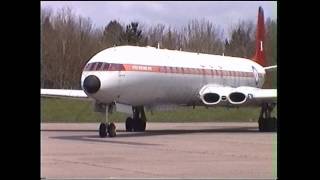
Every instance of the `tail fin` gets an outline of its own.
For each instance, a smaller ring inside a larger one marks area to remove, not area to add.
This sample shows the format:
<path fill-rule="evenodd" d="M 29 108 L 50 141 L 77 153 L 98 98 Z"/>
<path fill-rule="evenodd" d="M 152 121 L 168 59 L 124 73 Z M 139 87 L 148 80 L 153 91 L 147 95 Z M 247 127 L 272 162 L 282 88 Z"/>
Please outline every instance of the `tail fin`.
<path fill-rule="evenodd" d="M 259 7 L 258 16 L 257 26 L 256 33 L 256 51 L 254 56 L 253 59 L 255 61 L 262 66 L 265 67 L 266 65 L 264 46 L 265 34 L 264 16 L 263 10 L 262 7 Z"/>

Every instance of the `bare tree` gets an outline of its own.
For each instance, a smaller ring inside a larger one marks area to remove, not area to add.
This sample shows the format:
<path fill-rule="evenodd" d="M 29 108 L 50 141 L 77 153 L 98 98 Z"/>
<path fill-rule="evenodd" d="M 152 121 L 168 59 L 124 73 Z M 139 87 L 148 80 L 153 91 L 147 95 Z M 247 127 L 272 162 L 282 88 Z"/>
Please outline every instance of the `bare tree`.
<path fill-rule="evenodd" d="M 255 50 L 255 31 L 253 23 L 250 21 L 242 21 L 236 26 L 232 28 L 230 40 L 225 39 L 225 55 L 233 56 L 238 57 L 250 58 L 252 57 Z"/>
<path fill-rule="evenodd" d="M 193 20 L 184 28 L 183 32 L 184 36 L 183 41 L 183 49 L 189 51 L 194 51 L 203 53 L 216 54 L 222 54 L 223 48 L 223 44 L 220 39 L 221 35 L 219 29 L 215 27 L 212 23 L 204 19 L 200 21 L 198 20 Z"/>
<path fill-rule="evenodd" d="M 126 31 L 122 33 L 120 37 L 120 41 L 121 45 L 134 45 L 138 46 L 143 38 L 142 33 L 142 31 L 139 27 L 138 29 L 139 23 L 137 22 L 131 22 L 130 24 L 126 26 Z"/>
<path fill-rule="evenodd" d="M 121 41 L 120 43 L 121 36 L 124 32 L 123 28 L 120 23 L 115 20 L 114 21 L 110 21 L 108 25 L 105 28 L 103 33 L 103 37 L 105 48 L 111 47 L 114 46 L 120 45 Z"/>
<path fill-rule="evenodd" d="M 157 47 L 157 44 L 162 42 L 163 35 L 164 33 L 165 25 L 161 24 L 159 24 L 154 27 L 149 28 L 149 30 L 147 32 L 148 44 L 146 44 L 153 47 Z"/>
<path fill-rule="evenodd" d="M 92 28 L 91 22 L 89 18 L 76 17 L 72 12 L 70 8 L 63 8 L 54 15 L 52 15 L 44 10 L 42 10 L 41 22 L 41 48 L 42 78 L 41 76 L 42 87 L 51 88 L 80 88 L 80 80 L 81 72 L 85 63 L 88 61 L 91 56 L 97 52 L 100 48 L 94 40 L 91 32 Z"/>
<path fill-rule="evenodd" d="M 169 28 L 165 34 L 163 36 L 162 40 L 162 44 L 163 48 L 169 49 L 172 50 L 179 50 L 182 46 L 182 41 L 181 34 L 176 30 L 171 30 L 170 26 Z"/>

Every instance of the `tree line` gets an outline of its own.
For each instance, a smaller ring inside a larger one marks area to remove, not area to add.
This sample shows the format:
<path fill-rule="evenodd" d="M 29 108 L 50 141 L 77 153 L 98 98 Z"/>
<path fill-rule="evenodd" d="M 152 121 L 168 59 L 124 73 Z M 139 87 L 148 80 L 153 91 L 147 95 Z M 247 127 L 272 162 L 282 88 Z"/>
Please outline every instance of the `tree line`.
<path fill-rule="evenodd" d="M 80 89 L 80 79 L 83 68 L 87 61 L 98 52 L 109 47 L 124 45 L 147 46 L 157 47 L 159 45 L 161 49 L 180 50 L 194 52 L 249 58 L 253 56 L 255 49 L 255 34 L 256 28 L 254 23 L 250 21 L 242 21 L 230 28 L 229 37 L 223 39 L 223 31 L 208 20 L 203 19 L 199 20 L 195 19 L 190 22 L 179 30 L 160 24 L 150 27 L 141 25 L 139 22 L 132 22 L 128 24 L 123 24 L 116 20 L 112 20 L 102 28 L 98 28 L 94 27 L 92 21 L 88 18 L 75 15 L 70 8 L 63 8 L 54 13 L 51 8 L 41 8 L 41 88 Z M 268 18 L 265 23 L 266 31 L 265 47 L 267 62 L 268 65 L 274 65 L 277 61 L 277 22 Z M 267 87 L 276 86 L 276 76 L 273 76 L 267 80 Z"/>

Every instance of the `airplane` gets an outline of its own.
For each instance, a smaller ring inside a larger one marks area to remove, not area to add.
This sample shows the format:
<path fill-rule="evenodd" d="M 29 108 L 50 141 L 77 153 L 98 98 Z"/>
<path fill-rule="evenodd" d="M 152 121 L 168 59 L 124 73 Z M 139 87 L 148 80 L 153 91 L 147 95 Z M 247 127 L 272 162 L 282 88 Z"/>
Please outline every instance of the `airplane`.
<path fill-rule="evenodd" d="M 83 90 L 55 89 L 41 89 L 41 96 L 47 97 L 77 98 L 86 100 L 90 99 L 94 101 L 94 107 L 95 111 L 105 113 L 106 119 L 101 122 L 99 128 L 99 137 L 116 137 L 116 127 L 114 123 L 109 121 L 108 115 L 115 111 L 124 112 L 132 115 L 127 118 L 125 124 L 126 131 L 131 132 L 145 131 L 147 118 L 146 119 L 145 110 L 155 110 L 173 105 L 180 106 L 232 107 L 253 106 L 260 106 L 261 110 L 258 122 L 259 131 L 263 132 L 276 131 L 276 117 L 271 117 L 271 113 L 277 102 L 277 89 L 261 89 L 264 83 L 266 71 L 276 69 L 277 65 L 266 67 L 264 47 L 264 38 L 265 34 L 263 9 L 259 6 L 256 39 L 256 52 L 252 59 L 181 51 L 177 50 L 170 50 L 151 47 L 142 47 L 125 45 L 108 48 L 94 55 L 85 65 L 81 76 L 81 86 Z"/>

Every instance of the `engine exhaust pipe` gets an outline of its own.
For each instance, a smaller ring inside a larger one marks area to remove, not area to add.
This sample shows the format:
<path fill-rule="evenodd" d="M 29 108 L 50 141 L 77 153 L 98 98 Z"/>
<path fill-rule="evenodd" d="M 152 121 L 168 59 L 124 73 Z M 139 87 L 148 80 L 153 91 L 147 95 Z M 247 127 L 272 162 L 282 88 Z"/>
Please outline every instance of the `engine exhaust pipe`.
<path fill-rule="evenodd" d="M 203 95 L 203 100 L 205 104 L 209 105 L 213 105 L 219 103 L 221 99 L 220 95 L 216 93 L 207 93 Z"/>
<path fill-rule="evenodd" d="M 241 104 L 245 102 L 247 98 L 247 95 L 243 94 L 245 93 L 240 92 L 233 92 L 229 94 L 228 99 L 230 103 L 235 104 Z"/>

